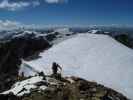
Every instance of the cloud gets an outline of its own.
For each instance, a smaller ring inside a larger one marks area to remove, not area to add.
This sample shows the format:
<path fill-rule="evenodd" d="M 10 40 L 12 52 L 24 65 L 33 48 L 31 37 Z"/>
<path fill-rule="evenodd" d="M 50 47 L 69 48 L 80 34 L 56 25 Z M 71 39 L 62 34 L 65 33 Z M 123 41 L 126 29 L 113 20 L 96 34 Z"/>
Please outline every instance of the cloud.
<path fill-rule="evenodd" d="M 30 3 L 34 6 L 32 7 L 35 7 L 40 5 L 40 2 L 38 1 L 32 1 L 32 3 Z"/>
<path fill-rule="evenodd" d="M 40 0 L 20 0 L 16 1 L 10 0 L 2 0 L 0 3 L 0 9 L 4 9 L 10 11 L 14 11 L 29 7 L 35 7 L 40 5 L 42 1 Z M 44 0 L 45 2 L 51 4 L 65 3 L 69 0 Z"/>
<path fill-rule="evenodd" d="M 0 20 L 0 30 L 8 30 L 15 29 L 21 26 L 21 23 L 14 21 L 7 20 L 3 21 L 4 20 Z"/>
<path fill-rule="evenodd" d="M 16 21 L 6 20 L 0 20 L 0 31 L 3 30 L 10 30 L 22 28 L 37 28 L 42 27 L 40 25 L 30 24 L 24 24 Z"/>
<path fill-rule="evenodd" d="M 54 4 L 57 3 L 55 4 L 59 3 L 63 3 L 69 1 L 67 0 L 45 0 L 45 2 L 50 4 Z"/>
<path fill-rule="evenodd" d="M 15 11 L 19 9 L 25 8 L 31 6 L 35 7 L 40 5 L 40 2 L 38 1 L 26 2 L 22 1 L 16 2 L 10 2 L 7 0 L 3 0 L 0 4 L 0 9 L 3 9 L 11 11 Z"/>

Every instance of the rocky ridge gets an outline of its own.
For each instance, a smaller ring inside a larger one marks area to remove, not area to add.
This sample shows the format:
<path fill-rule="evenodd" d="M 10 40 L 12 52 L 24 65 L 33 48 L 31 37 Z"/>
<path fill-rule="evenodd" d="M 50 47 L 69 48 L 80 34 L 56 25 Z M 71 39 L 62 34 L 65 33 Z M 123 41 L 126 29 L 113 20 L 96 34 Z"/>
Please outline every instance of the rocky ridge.
<path fill-rule="evenodd" d="M 44 75 L 40 76 L 35 76 L 28 79 L 27 83 L 26 82 L 24 86 L 21 84 L 27 80 L 20 81 L 17 87 L 14 86 L 9 90 L 5 92 L 4 92 L 0 95 L 0 99 L 5 100 L 128 100 L 127 98 L 120 93 L 117 92 L 113 90 L 95 82 L 90 82 L 80 78 L 76 77 L 60 77 L 60 75 L 53 76 L 55 75 L 47 76 L 43 76 Z M 37 77 L 39 78 L 38 82 L 37 80 L 33 82 L 31 82 L 31 80 L 33 81 L 33 78 L 37 78 Z M 15 88 L 19 88 L 19 91 L 16 92 L 16 89 L 14 91 L 14 87 Z M 26 85 L 28 85 L 29 88 L 26 88 Z M 20 90 L 20 86 L 24 87 L 22 88 Z M 30 91 L 31 92 L 26 92 L 26 91 Z"/>

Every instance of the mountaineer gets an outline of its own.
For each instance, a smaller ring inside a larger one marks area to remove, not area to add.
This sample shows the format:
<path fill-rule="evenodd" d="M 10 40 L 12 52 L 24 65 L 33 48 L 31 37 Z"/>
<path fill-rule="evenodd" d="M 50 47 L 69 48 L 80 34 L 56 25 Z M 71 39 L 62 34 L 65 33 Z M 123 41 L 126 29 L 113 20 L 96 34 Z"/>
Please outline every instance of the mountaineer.
<path fill-rule="evenodd" d="M 59 66 L 61 65 L 59 65 L 55 62 L 53 62 L 52 67 L 53 75 L 56 75 L 58 71 L 58 67 L 61 71 L 63 69 Z"/>

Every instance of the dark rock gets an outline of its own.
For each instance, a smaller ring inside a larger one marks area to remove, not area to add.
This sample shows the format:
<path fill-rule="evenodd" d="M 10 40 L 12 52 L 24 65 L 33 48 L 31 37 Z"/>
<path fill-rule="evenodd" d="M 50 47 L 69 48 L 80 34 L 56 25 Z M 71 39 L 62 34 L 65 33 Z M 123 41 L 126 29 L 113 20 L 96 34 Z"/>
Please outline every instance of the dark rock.
<path fill-rule="evenodd" d="M 133 48 L 133 39 L 131 38 L 129 38 L 131 37 L 126 34 L 119 34 L 121 35 L 116 35 L 114 38 L 121 43 L 125 45 L 130 48 Z"/>
<path fill-rule="evenodd" d="M 7 95 L 1 95 L 0 93 L 0 100 L 20 100 L 22 99 L 16 96 L 11 93 Z"/>
<path fill-rule="evenodd" d="M 43 38 L 45 37 L 37 37 L 33 34 L 28 34 L 27 36 L 27 34 L 19 37 L 17 37 L 11 38 L 10 40 L 0 43 L 0 92 L 1 92 L 10 88 L 17 79 L 18 77 L 18 73 L 19 67 L 21 63 L 21 59 L 23 58 L 24 59 L 33 55 L 37 52 L 39 52 L 48 48 L 51 46 L 48 41 Z"/>
<path fill-rule="evenodd" d="M 57 33 L 55 33 L 51 34 L 53 33 L 46 35 L 46 39 L 49 41 L 52 41 L 57 38 L 55 37 L 60 33 L 55 32 Z"/>
<path fill-rule="evenodd" d="M 46 82 L 41 81 L 35 84 L 38 88 L 32 89 L 29 91 L 31 92 L 20 97 L 13 95 L 13 93 L 10 93 L 6 95 L 2 94 L 0 96 L 0 100 L 130 100 L 128 99 L 120 93 L 117 92 L 109 88 L 105 87 L 102 85 L 98 84 L 95 82 L 90 82 L 80 78 L 76 77 L 72 77 L 66 78 L 62 77 L 65 81 L 59 80 L 54 78 L 50 76 L 47 76 L 47 78 L 51 78 L 53 80 L 51 81 L 44 81 Z M 40 86 L 44 86 L 48 87 L 43 90 L 39 89 Z M 68 83 L 69 79 L 73 80 L 73 83 L 69 82 Z M 23 88 L 20 92 L 20 93 L 26 90 Z M 55 84 L 51 84 L 51 82 L 53 83 Z"/>
<path fill-rule="evenodd" d="M 126 97 L 119 93 L 109 88 L 105 87 L 102 85 L 98 84 L 95 82 L 90 82 L 80 78 L 75 77 L 71 77 L 72 80 L 76 82 L 72 83 L 70 83 L 66 81 L 57 80 L 60 82 L 56 84 L 58 85 L 53 85 L 49 84 L 47 88 L 45 90 L 38 92 L 33 92 L 26 96 L 22 97 L 22 100 L 32 100 L 30 99 L 35 100 L 130 100 L 126 98 Z"/>
<path fill-rule="evenodd" d="M 46 82 L 45 82 L 42 81 L 35 84 L 37 86 L 42 86 L 43 85 L 47 86 L 50 85 Z"/>

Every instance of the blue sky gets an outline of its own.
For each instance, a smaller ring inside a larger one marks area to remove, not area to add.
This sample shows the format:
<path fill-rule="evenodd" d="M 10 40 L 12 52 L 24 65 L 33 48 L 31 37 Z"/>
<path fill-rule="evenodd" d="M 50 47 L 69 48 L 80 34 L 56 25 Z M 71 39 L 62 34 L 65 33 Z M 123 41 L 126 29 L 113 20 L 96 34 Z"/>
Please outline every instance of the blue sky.
<path fill-rule="evenodd" d="M 62 0 L 0 0 L 0 20 L 4 22 L 6 20 L 18 22 L 25 24 L 29 24 L 48 25 L 110 25 L 114 24 L 127 25 L 133 25 L 133 0 L 64 0 L 66 1 Z"/>

